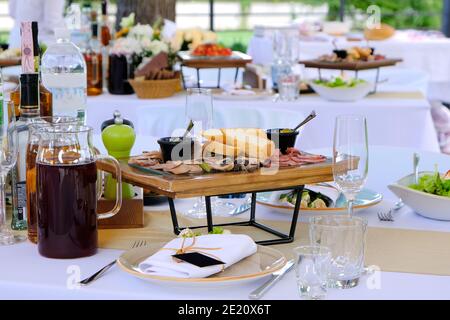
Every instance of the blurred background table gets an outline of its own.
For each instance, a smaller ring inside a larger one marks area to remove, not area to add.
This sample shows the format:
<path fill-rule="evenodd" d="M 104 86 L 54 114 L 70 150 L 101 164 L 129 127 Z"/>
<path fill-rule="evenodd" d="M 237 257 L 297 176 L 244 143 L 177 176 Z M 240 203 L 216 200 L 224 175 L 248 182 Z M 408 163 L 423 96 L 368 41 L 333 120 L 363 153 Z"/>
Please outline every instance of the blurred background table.
<path fill-rule="evenodd" d="M 214 104 L 214 127 L 259 127 L 264 129 L 285 127 L 293 128 L 314 109 L 319 116 L 305 127 L 298 141 L 298 147 L 305 150 L 328 147 L 332 144 L 334 123 L 335 116 L 343 114 L 356 113 L 365 115 L 368 120 L 370 145 L 385 145 L 414 148 L 418 150 L 439 151 L 439 147 L 436 133 L 431 116 L 429 102 L 419 93 L 407 93 L 380 92 L 358 102 L 350 103 L 327 102 L 316 95 L 303 95 L 296 102 L 287 102 L 279 101 L 275 103 L 270 99 L 247 101 L 231 101 L 215 99 Z M 111 118 L 114 110 L 119 110 L 124 118 L 131 120 L 134 124 L 137 134 L 160 137 L 172 135 L 178 129 L 178 135 L 182 134 L 186 126 L 185 119 L 185 97 L 183 93 L 170 98 L 151 100 L 139 100 L 135 95 L 123 96 L 114 96 L 106 94 L 96 97 L 88 98 L 87 123 L 94 127 L 96 133 L 100 132 L 101 123 L 105 120 Z"/>

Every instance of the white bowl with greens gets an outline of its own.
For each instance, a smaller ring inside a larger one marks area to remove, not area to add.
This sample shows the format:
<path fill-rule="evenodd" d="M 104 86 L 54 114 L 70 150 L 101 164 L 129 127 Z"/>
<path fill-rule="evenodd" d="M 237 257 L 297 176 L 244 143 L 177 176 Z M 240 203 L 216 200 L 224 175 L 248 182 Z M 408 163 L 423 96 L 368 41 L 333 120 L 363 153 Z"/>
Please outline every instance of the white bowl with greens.
<path fill-rule="evenodd" d="M 415 178 L 413 174 L 407 176 L 388 186 L 389 189 L 396 195 L 403 200 L 404 203 L 420 215 L 432 219 L 450 221 L 450 178 L 448 179 L 436 172 L 421 172 L 418 185 L 414 183 Z"/>
<path fill-rule="evenodd" d="M 315 80 L 310 82 L 309 84 L 313 90 L 323 98 L 330 101 L 347 102 L 351 102 L 360 100 L 364 98 L 374 89 L 374 85 L 371 83 L 361 79 L 353 79 L 345 80 L 339 77 L 337 77 L 330 80 Z"/>

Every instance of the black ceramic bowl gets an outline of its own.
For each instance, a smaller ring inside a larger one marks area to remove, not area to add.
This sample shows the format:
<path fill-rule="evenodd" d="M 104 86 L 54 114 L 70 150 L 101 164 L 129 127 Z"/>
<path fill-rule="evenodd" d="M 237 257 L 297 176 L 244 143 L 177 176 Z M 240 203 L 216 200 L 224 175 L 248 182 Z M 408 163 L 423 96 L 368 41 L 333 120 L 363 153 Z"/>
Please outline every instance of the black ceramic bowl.
<path fill-rule="evenodd" d="M 348 55 L 347 50 L 333 50 L 333 51 L 337 56 L 338 58 L 342 59 L 346 59 Z"/>
<path fill-rule="evenodd" d="M 292 148 L 295 146 L 297 135 L 298 137 L 299 131 L 292 131 L 292 129 L 281 128 L 277 128 L 275 129 L 270 129 L 266 131 L 266 132 L 268 139 L 273 140 L 276 145 L 276 147 L 280 149 L 281 153 L 285 154 L 286 153 L 288 148 Z"/>
<path fill-rule="evenodd" d="M 163 159 L 164 163 L 165 162 L 173 160 L 188 160 L 192 159 L 192 156 L 194 148 L 194 140 L 189 138 L 175 137 L 165 137 L 161 138 L 157 141 L 160 146 Z"/>

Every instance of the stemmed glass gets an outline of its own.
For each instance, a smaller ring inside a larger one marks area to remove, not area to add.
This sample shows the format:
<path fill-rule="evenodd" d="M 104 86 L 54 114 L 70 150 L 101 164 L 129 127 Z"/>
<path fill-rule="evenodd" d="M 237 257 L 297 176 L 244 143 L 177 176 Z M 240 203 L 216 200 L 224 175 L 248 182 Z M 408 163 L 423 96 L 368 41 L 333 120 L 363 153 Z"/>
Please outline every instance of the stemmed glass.
<path fill-rule="evenodd" d="M 357 195 L 362 189 L 366 182 L 368 171 L 368 145 L 367 122 L 364 116 L 357 115 L 345 115 L 336 117 L 333 150 L 333 169 L 334 181 L 347 200 L 348 211 L 348 215 L 352 217 L 353 211 L 353 206 Z"/>
<path fill-rule="evenodd" d="M 211 90 L 202 88 L 187 88 L 186 105 L 186 123 L 192 122 L 194 123 L 193 132 L 193 136 L 198 140 L 202 140 L 201 131 L 211 129 L 213 126 L 213 99 Z M 203 197 L 199 197 L 191 209 L 187 211 L 188 215 L 196 218 L 200 218 L 206 216 L 206 205 Z M 232 211 L 235 207 L 233 204 L 220 201 L 212 201 L 212 211 L 215 212 Z M 197 156 L 197 151 L 193 153 Z"/>
<path fill-rule="evenodd" d="M 16 163 L 18 154 L 18 137 L 15 125 L 15 113 L 14 104 L 10 101 L 5 101 L 2 96 L 0 103 L 0 183 L 0 245 L 9 245 L 24 241 L 27 237 L 15 236 L 6 222 L 5 191 L 5 182 L 8 172 L 13 168 Z"/>

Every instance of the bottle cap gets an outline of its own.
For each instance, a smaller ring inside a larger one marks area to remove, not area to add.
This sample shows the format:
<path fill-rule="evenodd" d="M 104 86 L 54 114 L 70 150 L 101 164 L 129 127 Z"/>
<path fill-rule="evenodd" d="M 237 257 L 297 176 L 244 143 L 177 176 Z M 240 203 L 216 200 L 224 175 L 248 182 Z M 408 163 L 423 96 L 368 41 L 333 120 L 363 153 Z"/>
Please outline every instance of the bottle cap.
<path fill-rule="evenodd" d="M 71 34 L 70 35 L 70 30 L 66 28 L 56 28 L 55 31 L 55 36 L 57 40 L 61 39 L 64 40 L 70 40 Z"/>
<path fill-rule="evenodd" d="M 101 6 L 102 15 L 107 15 L 107 1 L 105 0 L 103 0 Z"/>

